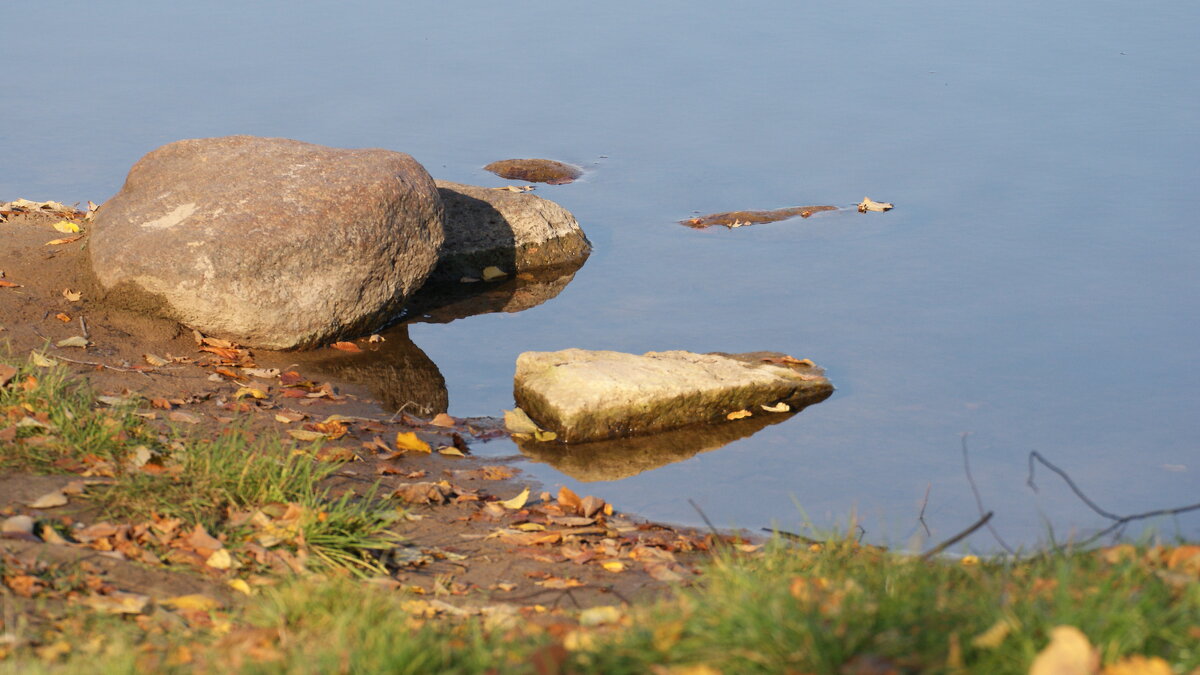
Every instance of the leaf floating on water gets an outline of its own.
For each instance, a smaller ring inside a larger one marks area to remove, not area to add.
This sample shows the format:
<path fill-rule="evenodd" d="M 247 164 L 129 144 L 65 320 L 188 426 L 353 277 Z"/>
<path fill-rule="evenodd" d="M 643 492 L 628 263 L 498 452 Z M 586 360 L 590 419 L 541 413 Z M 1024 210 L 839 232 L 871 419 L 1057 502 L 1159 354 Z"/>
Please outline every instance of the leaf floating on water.
<path fill-rule="evenodd" d="M 482 277 L 484 281 L 490 281 L 507 276 L 507 273 L 495 266 L 487 266 L 482 271 Z"/>
<path fill-rule="evenodd" d="M 732 412 L 726 415 L 726 420 L 736 420 L 745 418 L 753 416 L 751 411 L 743 409 L 738 411 Z"/>
<path fill-rule="evenodd" d="M 859 212 L 864 213 L 868 211 L 883 212 L 893 209 L 894 205 L 890 203 L 882 202 L 875 202 L 868 197 L 864 197 L 864 200 L 857 205 Z"/>
<path fill-rule="evenodd" d="M 452 446 L 446 446 L 438 449 L 439 454 L 448 456 L 465 457 L 465 455 L 458 449 Z"/>
<path fill-rule="evenodd" d="M 484 169 L 506 179 L 545 183 L 553 185 L 567 184 L 572 182 L 582 175 L 582 170 L 578 167 L 553 160 L 543 159 L 509 159 L 489 163 Z"/>
<path fill-rule="evenodd" d="M 446 413 L 439 413 L 430 421 L 430 425 L 442 427 L 454 427 L 457 423 L 454 418 Z"/>
<path fill-rule="evenodd" d="M 681 224 L 697 229 L 701 229 L 716 225 L 723 225 L 731 229 L 758 223 L 764 223 L 780 221 L 796 217 L 806 218 L 817 212 L 837 210 L 835 206 L 821 205 L 823 206 L 808 206 L 792 207 L 774 210 L 740 211 L 719 213 L 682 220 Z"/>

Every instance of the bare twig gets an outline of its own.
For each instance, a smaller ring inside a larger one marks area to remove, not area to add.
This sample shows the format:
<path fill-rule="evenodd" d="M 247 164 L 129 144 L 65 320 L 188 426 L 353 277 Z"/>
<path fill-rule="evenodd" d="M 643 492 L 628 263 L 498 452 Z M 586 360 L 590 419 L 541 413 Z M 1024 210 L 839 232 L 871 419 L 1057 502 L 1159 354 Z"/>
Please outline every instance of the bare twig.
<path fill-rule="evenodd" d="M 78 318 L 81 327 L 82 335 L 85 339 L 90 339 L 89 332 L 84 318 L 81 314 Z"/>
<path fill-rule="evenodd" d="M 767 528 L 759 528 L 765 532 L 777 534 L 782 537 L 799 541 L 809 544 L 823 544 L 823 541 L 798 534 L 777 529 Z"/>
<path fill-rule="evenodd" d="M 971 526 L 927 551 L 921 557 L 922 560 L 927 560 L 942 552 L 951 546 L 963 540 L 988 523 L 995 513 L 989 511 Z"/>
<path fill-rule="evenodd" d="M 927 484 L 927 488 L 922 502 L 918 520 L 919 522 L 926 532 L 926 536 L 933 536 L 924 518 L 925 512 L 927 506 L 932 484 L 931 482 Z"/>
<path fill-rule="evenodd" d="M 1164 515 L 1177 515 L 1183 513 L 1200 510 L 1200 503 L 1179 507 L 1158 509 L 1141 513 L 1122 516 L 1102 508 L 1086 495 L 1082 491 L 1065 471 L 1052 463 L 1037 451 L 1031 451 L 1029 455 L 1029 473 L 1026 484 L 1037 493 L 1038 489 L 1034 482 L 1035 462 L 1040 463 L 1047 468 L 1061 477 L 1073 493 L 1093 511 L 1104 518 L 1113 521 L 1112 525 L 1080 543 L 1080 545 L 1085 545 L 1112 532 L 1121 530 L 1124 526 L 1131 522 Z"/>
<path fill-rule="evenodd" d="M 975 498 L 980 515 L 983 516 L 985 511 L 981 496 L 972 475 L 970 467 L 967 440 L 968 432 L 964 432 L 961 436 L 961 448 L 963 459 L 965 473 Z M 1006 543 L 988 521 L 989 519 L 984 519 L 984 522 L 995 539 L 1009 554 L 1016 555 L 1015 550 Z"/>
<path fill-rule="evenodd" d="M 71 363 L 103 368 L 120 372 L 131 372 L 138 373 L 144 376 L 149 377 L 150 372 L 142 370 L 118 367 L 99 362 L 94 362 L 77 360 L 62 356 L 54 353 L 53 358 Z"/>
<path fill-rule="evenodd" d="M 720 535 L 717 529 L 701 508 L 697 505 L 695 501 L 690 498 L 687 501 L 700 516 L 716 540 L 720 542 Z"/>

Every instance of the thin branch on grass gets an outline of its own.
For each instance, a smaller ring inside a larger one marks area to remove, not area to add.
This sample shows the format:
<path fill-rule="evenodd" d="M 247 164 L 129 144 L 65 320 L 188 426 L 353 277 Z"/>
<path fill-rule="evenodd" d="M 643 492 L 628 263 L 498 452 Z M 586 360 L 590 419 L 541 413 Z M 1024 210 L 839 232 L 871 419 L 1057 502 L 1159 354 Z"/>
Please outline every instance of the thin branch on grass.
<path fill-rule="evenodd" d="M 928 560 L 934 556 L 944 551 L 950 547 L 966 538 L 982 527 L 988 524 L 994 513 L 989 511 L 971 526 L 927 551 L 927 552 L 921 555 L 921 560 Z"/>
<path fill-rule="evenodd" d="M 58 354 L 54 354 L 53 358 L 67 362 L 80 365 L 85 365 L 107 369 L 120 372 L 129 372 L 138 373 L 149 378 L 150 372 L 142 370 L 129 368 L 125 368 L 114 366 L 99 362 L 94 362 L 78 360 L 62 356 Z"/>
<path fill-rule="evenodd" d="M 1193 511 L 1200 510 L 1200 503 L 1179 507 L 1158 509 L 1141 513 L 1121 516 L 1102 508 L 1086 495 L 1076 484 L 1066 471 L 1052 463 L 1037 451 L 1031 451 L 1028 458 L 1029 473 L 1026 483 L 1034 492 L 1038 492 L 1038 487 L 1034 482 L 1035 462 L 1040 463 L 1048 469 L 1061 477 L 1072 492 L 1092 510 L 1099 515 L 1114 522 L 1111 526 L 1102 530 L 1079 544 L 1085 545 L 1112 532 L 1121 530 L 1124 526 L 1131 522 L 1164 515 L 1176 515 Z"/>
<path fill-rule="evenodd" d="M 967 440 L 968 432 L 961 433 L 961 448 L 965 473 L 975 498 L 980 516 L 984 516 L 985 510 L 981 496 L 977 486 L 973 478 L 970 467 Z M 989 530 L 998 543 L 1011 555 L 1016 555 L 1015 550 L 1006 543 L 991 524 L 985 519 L 984 521 Z"/>
<path fill-rule="evenodd" d="M 791 532 L 770 528 L 759 528 L 765 532 L 776 534 L 782 537 L 802 542 L 808 544 L 825 544 L 823 541 Z"/>

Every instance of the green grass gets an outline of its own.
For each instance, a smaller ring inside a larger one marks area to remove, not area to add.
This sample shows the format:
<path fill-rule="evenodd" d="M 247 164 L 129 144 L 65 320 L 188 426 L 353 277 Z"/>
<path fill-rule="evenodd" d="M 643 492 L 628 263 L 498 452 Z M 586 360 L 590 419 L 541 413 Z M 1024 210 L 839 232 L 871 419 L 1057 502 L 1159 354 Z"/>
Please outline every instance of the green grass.
<path fill-rule="evenodd" d="M 136 413 L 136 401 L 105 405 L 85 381 L 72 379 L 62 366 L 39 368 L 30 363 L 14 364 L 21 370 L 9 385 L 0 390 L 0 413 L 13 421 L 39 413 L 49 419 L 51 430 L 31 425 L 17 429 L 17 442 L 0 445 L 0 470 L 24 470 L 45 473 L 65 471 L 64 463 L 99 467 L 113 482 L 89 489 L 88 495 L 111 519 L 138 522 L 155 515 L 181 518 L 188 524 L 202 524 L 213 534 L 227 529 L 226 520 L 231 509 L 249 510 L 270 504 L 295 503 L 304 508 L 302 527 L 307 548 L 320 565 L 339 567 L 362 573 L 380 570 L 371 552 L 392 547 L 400 539 L 389 529 L 402 514 L 394 508 L 379 506 L 372 491 L 360 498 L 348 493 L 334 499 L 320 484 L 336 470 L 335 464 L 313 461 L 315 445 L 299 453 L 274 435 L 253 436 L 240 426 L 231 426 L 211 438 L 176 430 L 158 432 Z M 129 464 L 141 450 L 165 467 L 164 473 L 150 474 Z"/>

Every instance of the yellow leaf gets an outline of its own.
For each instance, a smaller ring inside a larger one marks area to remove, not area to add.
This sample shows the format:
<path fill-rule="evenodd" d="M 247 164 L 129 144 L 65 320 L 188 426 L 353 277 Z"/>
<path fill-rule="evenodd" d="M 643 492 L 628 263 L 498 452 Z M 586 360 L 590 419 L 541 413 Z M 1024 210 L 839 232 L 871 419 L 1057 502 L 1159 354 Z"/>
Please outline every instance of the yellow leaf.
<path fill-rule="evenodd" d="M 618 607 L 611 605 L 600 605 L 583 610 L 579 616 L 579 622 L 581 626 L 588 627 L 609 624 L 614 624 L 620 621 L 622 617 L 622 612 Z"/>
<path fill-rule="evenodd" d="M 287 433 L 294 438 L 301 441 L 309 442 L 326 438 L 325 434 L 313 431 L 290 429 Z"/>
<path fill-rule="evenodd" d="M 438 450 L 439 454 L 448 456 L 465 457 L 465 456 L 461 451 L 456 448 L 451 446 L 446 446 L 448 447 L 443 447 Z"/>
<path fill-rule="evenodd" d="M 511 499 L 499 502 L 503 507 L 513 510 L 521 509 L 526 503 L 530 494 L 529 488 L 525 488 L 521 493 Z"/>
<path fill-rule="evenodd" d="M 189 594 L 187 595 L 177 596 L 161 601 L 160 604 L 177 610 L 192 611 L 211 611 L 221 607 L 221 603 L 215 599 L 205 595 L 199 594 Z"/>
<path fill-rule="evenodd" d="M 507 273 L 495 266 L 488 266 L 483 269 L 481 275 L 484 281 L 490 281 L 507 276 Z"/>
<path fill-rule="evenodd" d="M 76 302 L 81 299 L 82 293 L 80 292 L 71 291 L 69 288 L 64 288 L 62 295 L 70 302 Z"/>
<path fill-rule="evenodd" d="M 1140 655 L 1134 655 L 1112 664 L 1104 668 L 1103 675 L 1170 675 L 1174 672 L 1166 661 L 1159 657 L 1147 657 Z"/>
<path fill-rule="evenodd" d="M 1038 653 L 1028 671 L 1029 675 L 1092 675 L 1099 670 L 1099 655 L 1082 632 L 1071 626 L 1058 626 L 1051 630 L 1051 640 L 1048 646 Z"/>
<path fill-rule="evenodd" d="M 432 449 L 428 443 L 418 437 L 415 432 L 397 432 L 395 443 L 397 450 L 410 450 L 418 452 L 431 453 Z"/>
<path fill-rule="evenodd" d="M 286 424 L 296 421 L 298 421 L 281 414 L 275 414 L 274 419 L 278 422 Z"/>
<path fill-rule="evenodd" d="M 609 560 L 601 563 L 601 566 L 606 570 L 610 572 L 617 573 L 623 572 L 626 568 L 624 563 L 618 560 Z"/>
<path fill-rule="evenodd" d="M 253 592 L 248 583 L 242 579 L 233 579 L 227 582 L 228 587 L 229 586 L 240 593 L 247 595 L 252 595 Z"/>
<path fill-rule="evenodd" d="M 83 599 L 83 603 L 94 610 L 113 614 L 139 614 L 143 612 L 150 600 L 149 596 L 119 591 L 115 591 L 105 595 L 92 595 Z"/>
<path fill-rule="evenodd" d="M 240 399 L 248 396 L 257 399 L 263 399 L 267 398 L 267 394 L 263 391 L 259 389 L 251 387 L 242 387 L 237 390 L 234 396 L 235 399 Z"/>
<path fill-rule="evenodd" d="M 430 421 L 430 425 L 442 427 L 454 427 L 457 423 L 454 418 L 445 413 L 439 413 Z"/>
<path fill-rule="evenodd" d="M 31 359 L 34 365 L 42 368 L 55 366 L 58 362 L 53 359 L 49 358 L 36 351 L 31 351 Z"/>
<path fill-rule="evenodd" d="M 56 230 L 63 233 L 78 233 L 80 229 L 77 224 L 67 220 L 63 220 L 56 223 L 54 223 L 52 227 Z"/>
<path fill-rule="evenodd" d="M 556 432 L 542 430 L 534 431 L 534 438 L 540 442 L 546 442 L 556 440 L 557 436 Z"/>
<path fill-rule="evenodd" d="M 143 354 L 143 359 L 150 365 L 156 367 L 160 367 L 168 365 L 169 361 L 151 353 Z"/>
<path fill-rule="evenodd" d="M 233 562 L 232 557 L 227 549 L 222 548 L 215 551 L 208 558 L 205 564 L 209 567 L 220 570 L 226 570 L 232 568 Z"/>
<path fill-rule="evenodd" d="M 750 417 L 752 416 L 752 413 L 748 410 L 743 409 L 738 411 L 732 412 L 726 415 L 727 420 L 735 420 Z"/>
<path fill-rule="evenodd" d="M 86 348 L 89 343 L 88 339 L 82 336 L 74 336 L 57 341 L 56 346 L 61 347 L 71 347 Z"/>
<path fill-rule="evenodd" d="M 883 212 L 893 209 L 894 205 L 890 203 L 882 202 L 875 202 L 868 197 L 864 197 L 864 200 L 858 204 L 858 211 L 864 213 L 868 211 Z"/>
<path fill-rule="evenodd" d="M 992 649 L 998 648 L 1013 629 L 1017 627 L 1016 621 L 1005 617 L 995 622 L 992 626 L 972 639 L 971 644 L 975 647 L 979 648 Z"/>
<path fill-rule="evenodd" d="M 504 410 L 504 420 L 506 429 L 513 433 L 535 434 L 540 429 L 524 411 L 519 407 L 512 410 Z"/>
<path fill-rule="evenodd" d="M 527 532 L 542 531 L 546 530 L 545 526 L 537 523 L 528 522 L 526 523 L 522 523 L 514 526 L 516 529 Z"/>
<path fill-rule="evenodd" d="M 966 555 L 961 558 L 960 563 L 965 566 L 974 566 L 978 565 L 980 561 L 977 555 Z"/>

